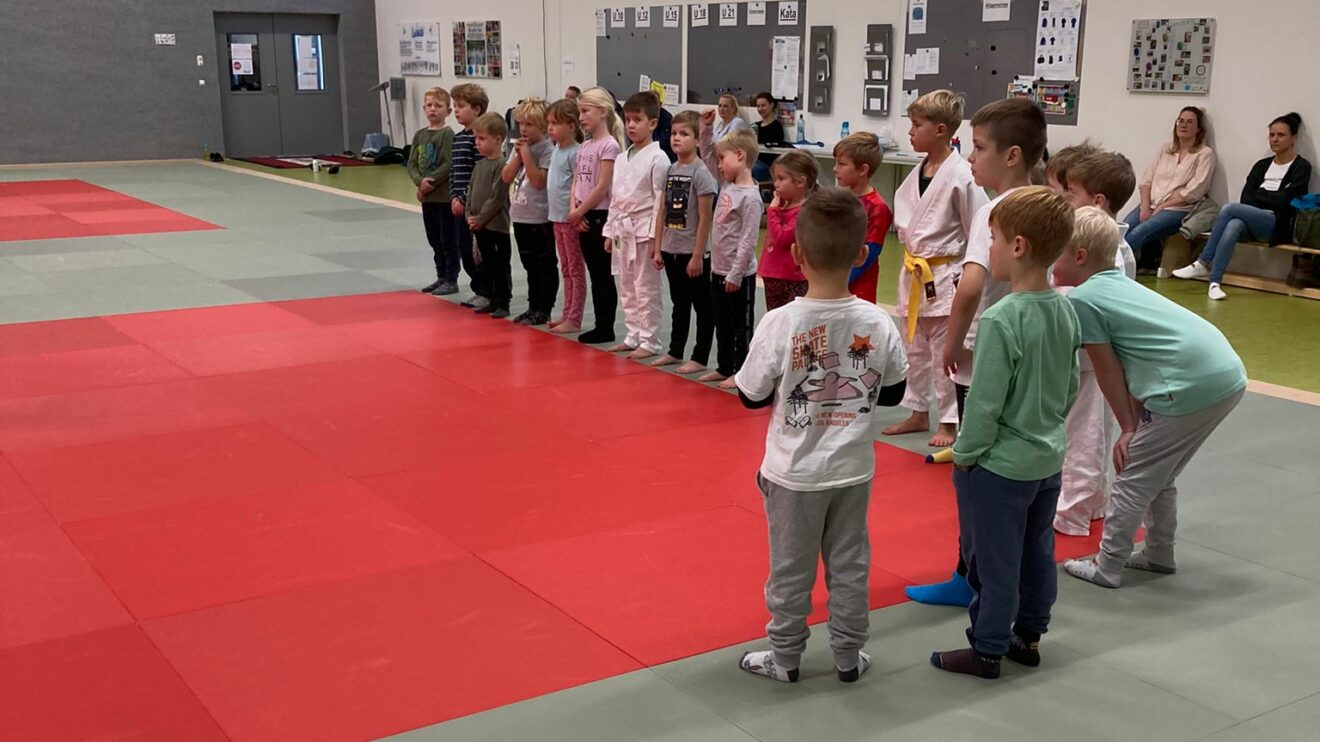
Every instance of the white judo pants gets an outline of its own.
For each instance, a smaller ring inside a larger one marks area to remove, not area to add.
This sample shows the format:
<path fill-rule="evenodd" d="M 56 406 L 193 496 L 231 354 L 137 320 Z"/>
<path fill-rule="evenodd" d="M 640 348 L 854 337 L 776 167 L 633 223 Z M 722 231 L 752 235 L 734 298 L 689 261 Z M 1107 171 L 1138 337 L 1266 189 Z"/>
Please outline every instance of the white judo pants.
<path fill-rule="evenodd" d="M 947 331 L 948 316 L 919 317 L 913 339 L 905 345 L 909 365 L 906 392 L 901 405 L 914 412 L 928 412 L 937 417 L 940 424 L 956 424 L 958 420 L 956 396 L 953 382 L 941 367 L 941 359 Z M 900 315 L 898 325 L 906 340 L 906 318 Z"/>
<path fill-rule="evenodd" d="M 634 240 L 616 240 L 613 245 L 615 270 L 620 282 L 620 299 L 623 307 L 627 332 L 624 343 L 630 347 L 656 353 L 661 351 L 660 335 L 662 308 L 662 271 L 656 269 L 651 261 L 652 239 L 638 239 Z"/>
<path fill-rule="evenodd" d="M 1118 435 L 1118 422 L 1104 399 L 1095 374 L 1088 364 L 1084 364 L 1076 400 L 1065 421 L 1066 446 L 1062 474 L 1062 486 L 1054 522 L 1054 529 L 1067 535 L 1084 536 L 1089 534 L 1090 522 L 1105 515 L 1113 475 L 1112 464 L 1112 450 Z"/>

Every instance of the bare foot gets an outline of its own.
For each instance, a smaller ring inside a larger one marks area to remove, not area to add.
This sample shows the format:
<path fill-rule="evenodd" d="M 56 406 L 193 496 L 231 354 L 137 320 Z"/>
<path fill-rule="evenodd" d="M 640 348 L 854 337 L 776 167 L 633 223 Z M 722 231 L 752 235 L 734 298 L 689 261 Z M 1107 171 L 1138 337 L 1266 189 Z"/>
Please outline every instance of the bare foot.
<path fill-rule="evenodd" d="M 681 363 L 681 359 L 666 354 L 652 361 L 650 365 L 653 367 L 662 367 Z"/>
<path fill-rule="evenodd" d="M 676 369 L 676 373 L 684 375 L 688 375 L 700 372 L 706 370 L 706 365 L 693 361 L 687 361 L 681 365 Z"/>
<path fill-rule="evenodd" d="M 553 329 L 559 325 L 564 323 L 564 319 L 562 317 L 560 318 L 552 319 L 548 321 L 547 326 L 549 329 Z"/>
<path fill-rule="evenodd" d="M 945 423 L 940 423 L 935 434 L 928 441 L 929 446 L 935 448 L 945 448 L 951 446 L 956 440 L 957 433 L 955 424 Z"/>
<path fill-rule="evenodd" d="M 568 321 L 562 321 L 553 327 L 552 332 L 556 334 L 570 334 L 580 332 L 581 328 L 579 324 Z"/>
<path fill-rule="evenodd" d="M 728 378 L 716 371 L 711 371 L 705 374 L 704 374 L 698 378 L 698 381 L 703 382 L 718 382 L 723 381 Z"/>
<path fill-rule="evenodd" d="M 917 412 L 913 412 L 910 417 L 901 423 L 887 427 L 882 430 L 882 435 L 899 435 L 916 432 L 924 432 L 928 431 L 930 422 L 928 413 Z"/>
<path fill-rule="evenodd" d="M 732 376 L 723 381 L 718 384 L 718 388 L 728 390 L 732 390 L 737 388 L 735 380 Z"/>
<path fill-rule="evenodd" d="M 642 348 L 638 348 L 629 353 L 627 357 L 633 360 L 642 360 L 653 357 L 654 353 Z"/>
<path fill-rule="evenodd" d="M 607 350 L 611 353 L 616 353 L 635 350 L 634 348 L 621 341 Z"/>

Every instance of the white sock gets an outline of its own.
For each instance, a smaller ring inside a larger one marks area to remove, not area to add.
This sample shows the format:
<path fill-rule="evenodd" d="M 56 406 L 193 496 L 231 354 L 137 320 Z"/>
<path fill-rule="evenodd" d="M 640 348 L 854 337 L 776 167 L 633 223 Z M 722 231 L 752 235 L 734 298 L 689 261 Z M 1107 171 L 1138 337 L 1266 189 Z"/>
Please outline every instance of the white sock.
<path fill-rule="evenodd" d="M 770 678 L 779 682 L 792 683 L 798 680 L 799 672 L 798 668 L 787 668 L 781 665 L 775 658 L 773 651 L 746 652 L 740 661 L 740 668 L 750 673 Z"/>
<path fill-rule="evenodd" d="M 1070 575 L 1102 587 L 1113 589 L 1118 587 L 1117 583 L 1112 582 L 1099 571 L 1097 563 L 1094 559 L 1065 560 L 1064 567 L 1065 571 Z"/>

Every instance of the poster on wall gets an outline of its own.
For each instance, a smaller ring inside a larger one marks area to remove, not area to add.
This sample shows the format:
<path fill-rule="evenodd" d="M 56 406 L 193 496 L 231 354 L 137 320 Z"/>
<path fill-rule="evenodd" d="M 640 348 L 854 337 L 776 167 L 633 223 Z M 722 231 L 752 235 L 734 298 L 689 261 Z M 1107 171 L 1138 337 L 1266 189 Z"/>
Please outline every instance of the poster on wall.
<path fill-rule="evenodd" d="M 439 41 L 439 22 L 410 22 L 399 24 L 400 73 L 406 76 L 439 76 L 441 63 Z"/>
<path fill-rule="evenodd" d="M 493 20 L 458 22 L 453 24 L 455 74 L 459 77 L 497 79 L 502 78 L 501 23 Z"/>
<path fill-rule="evenodd" d="M 1131 54 L 1127 86 L 1129 91 L 1193 94 L 1209 93 L 1216 28 L 1216 18 L 1183 18 L 1179 19 L 1135 19 L 1132 24 Z"/>
<path fill-rule="evenodd" d="M 1034 77 L 1054 80 L 1074 80 L 1077 76 L 1077 56 L 1080 43 L 1082 0 L 1040 0 L 1037 25 L 1036 55 L 1034 69 Z"/>

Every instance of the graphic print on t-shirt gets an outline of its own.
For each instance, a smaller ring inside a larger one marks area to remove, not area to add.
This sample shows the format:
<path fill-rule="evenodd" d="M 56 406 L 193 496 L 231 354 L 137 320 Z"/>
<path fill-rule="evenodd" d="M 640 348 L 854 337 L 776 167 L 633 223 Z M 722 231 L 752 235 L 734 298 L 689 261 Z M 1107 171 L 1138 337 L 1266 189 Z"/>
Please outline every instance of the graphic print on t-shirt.
<path fill-rule="evenodd" d="M 860 415 L 870 413 L 875 404 L 882 375 L 874 369 L 867 369 L 855 377 L 842 367 L 839 353 L 830 349 L 828 326 L 822 324 L 793 336 L 790 368 L 792 372 L 806 372 L 806 376 L 797 383 L 787 397 L 785 423 L 790 427 L 847 427 Z M 854 371 L 865 368 L 867 360 L 876 347 L 872 336 L 852 334 L 852 342 L 845 351 Z M 810 411 L 814 404 L 818 408 L 814 413 Z M 856 406 L 855 410 L 842 408 Z"/>
<path fill-rule="evenodd" d="M 675 175 L 668 176 L 665 186 L 665 202 L 666 206 L 665 221 L 666 227 L 677 229 L 687 229 L 688 213 L 691 196 L 693 177 L 686 175 Z"/>

